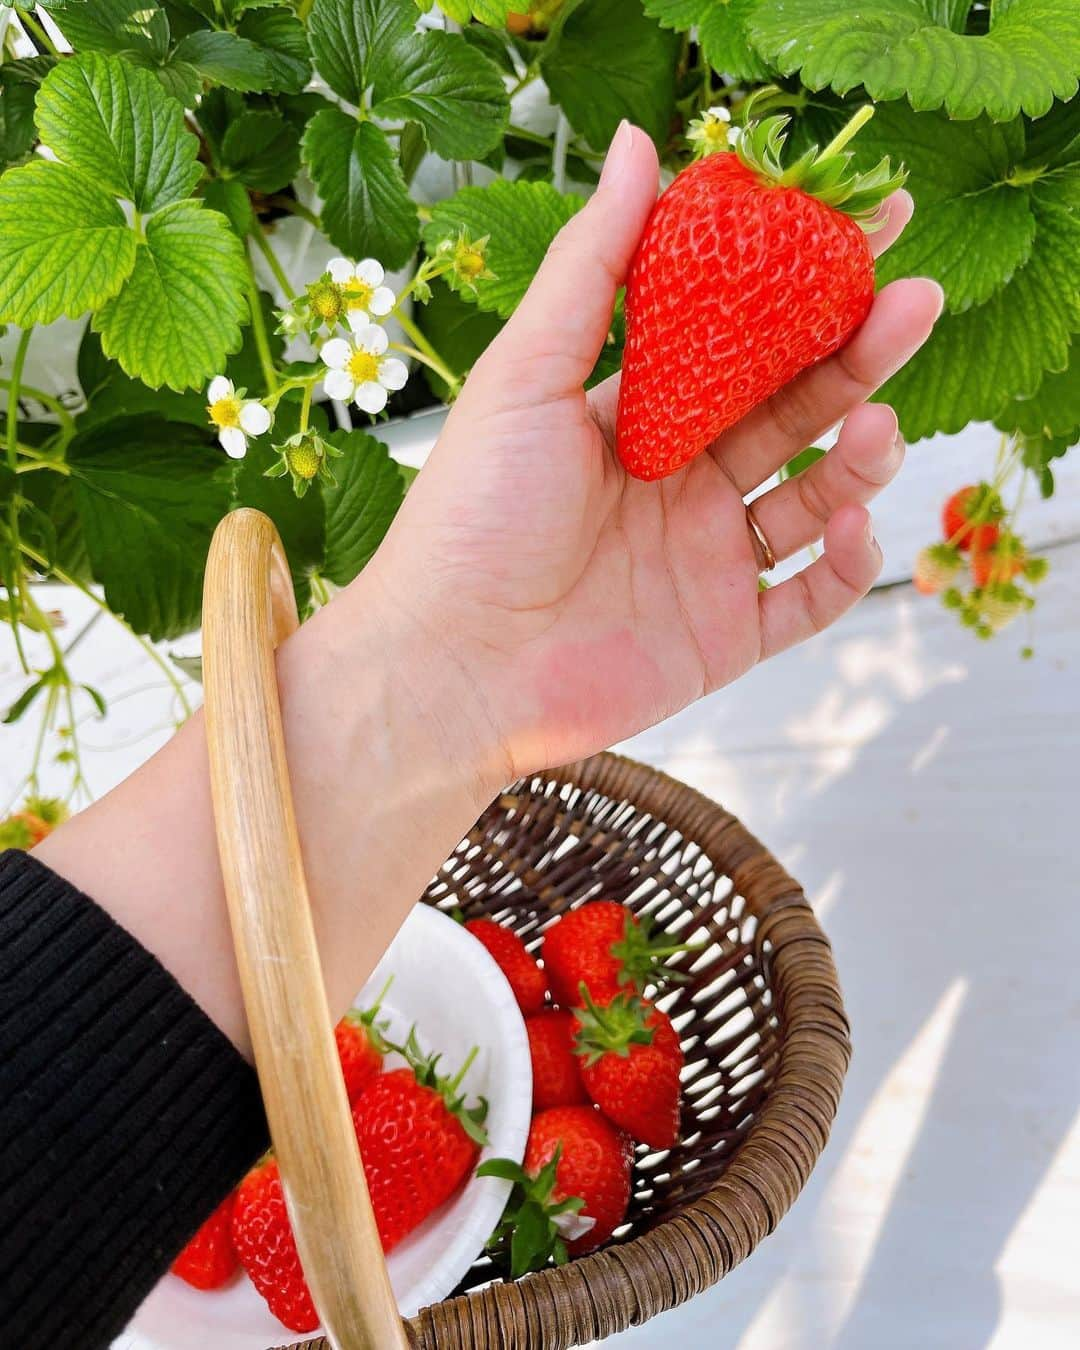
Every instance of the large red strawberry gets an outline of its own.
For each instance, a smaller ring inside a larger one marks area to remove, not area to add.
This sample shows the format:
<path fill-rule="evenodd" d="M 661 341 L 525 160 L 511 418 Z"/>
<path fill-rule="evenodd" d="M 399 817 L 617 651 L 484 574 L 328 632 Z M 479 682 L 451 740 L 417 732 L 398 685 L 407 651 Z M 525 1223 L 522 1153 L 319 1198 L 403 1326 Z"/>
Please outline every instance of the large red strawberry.
<path fill-rule="evenodd" d="M 240 1267 L 231 1239 L 231 1226 L 235 1197 L 231 1192 L 203 1223 L 172 1263 L 171 1271 L 199 1290 L 216 1289 L 226 1284 Z"/>
<path fill-rule="evenodd" d="M 579 1070 L 579 1061 L 574 1049 L 576 1024 L 573 1012 L 548 1008 L 528 1018 L 525 1023 L 529 1040 L 533 1083 L 533 1111 L 537 1112 L 556 1107 L 587 1103 L 589 1099 L 585 1091 Z"/>
<path fill-rule="evenodd" d="M 998 522 L 1004 516 L 1004 509 L 998 492 L 988 483 L 966 486 L 953 493 L 946 501 L 942 511 L 942 531 L 944 540 L 960 550 L 980 553 L 989 551 L 997 542 L 999 534 Z"/>
<path fill-rule="evenodd" d="M 365 1010 L 350 1008 L 335 1027 L 335 1038 L 349 1101 L 353 1104 L 382 1068 L 384 1054 L 388 1048 L 384 1033 L 386 1023 L 378 1021 L 382 1003 L 389 986 L 389 981 L 371 1008 Z"/>
<path fill-rule="evenodd" d="M 507 978 L 523 1014 L 527 1016 L 540 1010 L 544 1005 L 548 990 L 547 980 L 544 972 L 530 954 L 519 937 L 511 930 L 489 919 L 478 919 L 466 922 L 464 926 L 488 951 Z"/>
<path fill-rule="evenodd" d="M 472 1053 L 454 1079 L 440 1077 L 437 1072 L 438 1056 L 424 1056 L 412 1036 L 405 1049 L 411 1065 L 378 1076 L 354 1105 L 353 1117 L 378 1230 L 387 1253 L 455 1192 L 474 1167 L 485 1138 L 481 1123 L 485 1105 L 467 1109 L 460 1086 L 476 1052 Z"/>
<path fill-rule="evenodd" d="M 592 901 L 561 916 L 544 934 L 543 956 L 552 994 L 558 1004 L 568 1007 L 580 1004 L 579 989 L 583 983 L 593 999 L 604 1003 L 620 992 L 643 992 L 646 984 L 681 978 L 662 963 L 671 955 L 687 949 L 684 944 L 672 944 L 665 933 L 653 934 L 651 919 L 638 920 L 630 911 L 615 901 Z"/>
<path fill-rule="evenodd" d="M 303 1272 L 288 1217 L 277 1162 L 268 1154 L 242 1181 L 236 1192 L 231 1228 L 233 1245 L 241 1264 L 274 1316 L 293 1332 L 312 1332 L 319 1322 Z"/>
<path fill-rule="evenodd" d="M 684 169 L 660 197 L 647 224 L 629 271 L 626 293 L 626 339 L 617 414 L 617 449 L 621 462 L 634 477 L 654 480 L 672 474 L 704 450 L 714 439 L 803 370 L 839 349 L 865 319 L 874 295 L 874 263 L 863 227 L 886 195 L 903 181 L 903 174 L 891 174 L 887 161 L 867 175 L 849 171 L 844 145 L 873 112 L 864 107 L 825 151 L 808 152 L 786 168 L 780 163 L 787 117 L 773 117 L 744 126 L 734 151 L 722 147 Z"/>
<path fill-rule="evenodd" d="M 679 1039 L 667 1015 L 644 1000 L 623 993 L 601 1007 L 586 995 L 585 1006 L 576 1012 L 578 1026 L 576 1046 L 581 1059 L 581 1077 L 588 1094 L 610 1120 L 627 1131 L 632 1138 L 656 1148 L 671 1148 L 678 1138 L 680 1111 L 680 1075 L 684 1060 Z"/>
<path fill-rule="evenodd" d="M 533 1120 L 523 1166 L 502 1158 L 488 1161 L 478 1169 L 478 1175 L 494 1175 L 514 1182 L 514 1189 L 500 1224 L 488 1248 L 513 1279 L 542 1266 L 552 1257 L 560 1264 L 569 1254 L 580 1255 L 601 1246 L 624 1220 L 629 1201 L 633 1151 L 631 1141 L 591 1106 L 572 1106 L 540 1112 Z"/>

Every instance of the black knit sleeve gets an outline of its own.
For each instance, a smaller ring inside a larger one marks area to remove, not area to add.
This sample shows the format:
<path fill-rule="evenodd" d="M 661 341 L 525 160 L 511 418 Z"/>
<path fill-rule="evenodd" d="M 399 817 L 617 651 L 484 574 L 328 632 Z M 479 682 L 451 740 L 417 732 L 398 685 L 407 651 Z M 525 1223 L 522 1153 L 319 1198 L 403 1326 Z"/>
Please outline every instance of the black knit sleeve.
<path fill-rule="evenodd" d="M 237 1051 L 155 958 L 93 902 L 29 855 L 12 851 L 0 855 L 0 1320 L 2 1344 L 29 1350 L 39 1347 L 103 1347 L 120 1332 L 182 1245 L 266 1145 L 266 1127 L 255 1075 Z"/>

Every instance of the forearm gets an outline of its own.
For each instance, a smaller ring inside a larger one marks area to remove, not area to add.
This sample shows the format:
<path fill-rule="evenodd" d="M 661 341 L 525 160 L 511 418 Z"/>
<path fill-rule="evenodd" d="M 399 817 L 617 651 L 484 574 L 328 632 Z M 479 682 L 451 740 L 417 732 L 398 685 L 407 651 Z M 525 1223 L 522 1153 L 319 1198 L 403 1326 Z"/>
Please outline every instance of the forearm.
<path fill-rule="evenodd" d="M 340 1012 L 359 989 L 431 876 L 498 786 L 503 763 L 487 732 L 474 692 L 444 647 L 388 603 L 375 572 L 367 573 L 280 648 L 278 677 L 294 801 L 331 1008 Z M 152 952 L 243 1052 L 250 1055 L 214 834 L 203 718 L 197 715 L 168 745 L 121 785 L 48 838 L 36 851 L 40 859 L 91 896 Z"/>

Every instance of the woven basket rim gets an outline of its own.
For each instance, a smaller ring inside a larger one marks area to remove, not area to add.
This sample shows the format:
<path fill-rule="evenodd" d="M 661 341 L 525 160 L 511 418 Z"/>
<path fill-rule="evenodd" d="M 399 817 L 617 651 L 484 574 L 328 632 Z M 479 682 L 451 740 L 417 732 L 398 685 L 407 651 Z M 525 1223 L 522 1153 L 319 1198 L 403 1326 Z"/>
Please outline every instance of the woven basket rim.
<path fill-rule="evenodd" d="M 706 1192 L 643 1233 L 562 1266 L 533 1273 L 513 1283 L 490 1284 L 421 1310 L 405 1327 L 417 1350 L 474 1349 L 526 1345 L 558 1350 L 615 1333 L 683 1303 L 722 1278 L 770 1233 L 797 1197 L 824 1148 L 837 1107 L 850 1053 L 849 1029 L 830 946 L 800 886 L 740 821 L 705 795 L 661 771 L 609 751 L 590 758 L 526 776 L 515 787 L 547 782 L 570 785 L 636 806 L 700 848 L 732 882 L 757 924 L 751 942 L 767 974 L 779 1030 L 777 1059 L 769 1090 L 728 1164 Z M 293 1345 L 324 1350 L 328 1343 L 318 1338 Z"/>

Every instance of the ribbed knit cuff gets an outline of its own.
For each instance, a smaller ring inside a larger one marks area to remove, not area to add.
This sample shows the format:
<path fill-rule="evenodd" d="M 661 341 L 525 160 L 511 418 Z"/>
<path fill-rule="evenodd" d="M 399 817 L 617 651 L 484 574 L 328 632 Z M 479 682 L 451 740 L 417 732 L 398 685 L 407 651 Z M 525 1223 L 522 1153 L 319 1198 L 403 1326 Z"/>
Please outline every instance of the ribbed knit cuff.
<path fill-rule="evenodd" d="M 0 855 L 0 1291 L 0 1341 L 22 1349 L 105 1346 L 119 1333 L 190 1235 L 267 1145 L 266 1125 L 254 1072 L 220 1031 L 153 956 L 96 904 L 31 856 L 13 850 Z"/>

